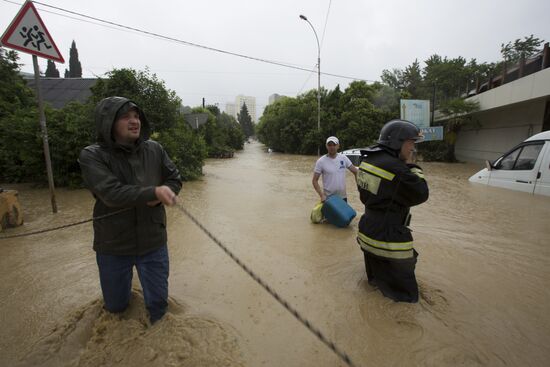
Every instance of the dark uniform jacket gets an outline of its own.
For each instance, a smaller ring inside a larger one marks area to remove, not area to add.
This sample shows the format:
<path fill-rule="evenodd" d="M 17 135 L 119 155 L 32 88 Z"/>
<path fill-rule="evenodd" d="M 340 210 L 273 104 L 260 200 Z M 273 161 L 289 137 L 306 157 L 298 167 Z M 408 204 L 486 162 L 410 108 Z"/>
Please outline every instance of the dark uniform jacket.
<path fill-rule="evenodd" d="M 130 100 L 120 97 L 105 99 L 96 109 L 97 143 L 84 148 L 80 154 L 79 161 L 85 186 L 92 192 L 96 200 L 93 212 L 94 217 L 100 216 L 127 208 L 127 210 L 104 219 L 94 220 L 94 250 L 102 254 L 123 255 L 142 255 L 167 244 L 165 207 L 161 203 L 153 207 L 148 206 L 147 202 L 156 201 L 155 186 L 165 185 L 178 195 L 182 185 L 179 172 L 159 143 L 149 140 L 149 124 L 140 110 L 141 129 L 140 138 L 134 146 L 125 146 L 117 144 L 112 138 L 111 131 L 117 111 Z"/>
<path fill-rule="evenodd" d="M 413 257 L 413 241 L 410 229 L 408 227 L 410 217 L 409 212 L 410 207 L 424 202 L 428 199 L 429 193 L 428 187 L 420 167 L 414 164 L 407 164 L 398 158 L 397 152 L 382 146 L 378 146 L 363 151 L 363 158 L 359 168 L 357 179 L 360 198 L 365 206 L 365 212 L 359 223 L 358 241 L 362 249 L 373 255 L 393 259 L 407 259 Z"/>

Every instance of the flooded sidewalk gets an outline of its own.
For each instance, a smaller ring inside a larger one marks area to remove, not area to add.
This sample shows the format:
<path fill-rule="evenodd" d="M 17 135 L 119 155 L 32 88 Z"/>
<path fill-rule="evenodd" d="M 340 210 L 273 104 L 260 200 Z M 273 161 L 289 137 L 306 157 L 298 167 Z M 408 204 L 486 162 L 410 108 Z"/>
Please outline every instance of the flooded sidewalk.
<path fill-rule="evenodd" d="M 419 257 L 416 273 L 422 295 L 419 304 L 395 303 L 367 284 L 362 254 L 355 240 L 358 218 L 363 211 L 351 173 L 348 177 L 348 200 L 359 214 L 348 228 L 310 224 L 309 213 L 317 198 L 310 181 L 316 157 L 267 153 L 263 145 L 253 142 L 232 159 L 207 161 L 204 179 L 184 184 L 178 201 L 239 258 L 361 366 L 543 366 L 550 357 L 550 313 L 550 292 L 546 289 L 550 283 L 550 198 L 468 183 L 467 178 L 481 167 L 472 164 L 421 163 L 430 187 L 430 201 L 412 209 L 412 228 Z M 139 362 L 154 366 L 345 366 L 338 358 L 229 258 L 226 254 L 177 208 L 167 209 L 170 259 L 170 303 L 168 316 L 151 328 L 147 323 L 138 281 L 135 285 L 132 306 L 121 318 L 103 312 L 95 256 L 91 248 L 92 232 L 90 223 L 48 233 L 0 241 L 0 366 L 81 366 L 104 365 L 132 366 Z M 94 199 L 87 190 L 57 190 L 59 214 L 50 214 L 48 189 L 35 189 L 28 185 L 2 185 L 19 190 L 19 198 L 25 213 L 25 225 L 0 235 L 22 233 L 90 218 Z"/>

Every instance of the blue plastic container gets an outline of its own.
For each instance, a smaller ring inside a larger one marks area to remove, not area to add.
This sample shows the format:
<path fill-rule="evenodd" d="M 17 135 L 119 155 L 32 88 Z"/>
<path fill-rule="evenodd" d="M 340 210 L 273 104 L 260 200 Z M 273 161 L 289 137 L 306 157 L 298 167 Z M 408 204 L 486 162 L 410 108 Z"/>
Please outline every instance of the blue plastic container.
<path fill-rule="evenodd" d="M 328 221 L 330 223 L 339 227 L 347 227 L 356 215 L 356 211 L 343 200 L 343 199 L 336 195 L 333 195 L 326 199 L 322 208 L 322 212 L 324 216 Z"/>

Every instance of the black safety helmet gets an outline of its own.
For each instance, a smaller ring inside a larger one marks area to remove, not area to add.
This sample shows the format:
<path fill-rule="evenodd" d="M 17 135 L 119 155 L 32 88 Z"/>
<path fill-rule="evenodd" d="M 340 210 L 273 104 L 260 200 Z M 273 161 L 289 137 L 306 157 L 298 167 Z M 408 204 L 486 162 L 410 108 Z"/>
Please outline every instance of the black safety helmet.
<path fill-rule="evenodd" d="M 382 127 L 378 141 L 379 144 L 394 150 L 400 150 L 405 140 L 411 139 L 420 142 L 424 140 L 424 138 L 420 130 L 416 125 L 409 121 L 396 119 L 388 122 Z"/>

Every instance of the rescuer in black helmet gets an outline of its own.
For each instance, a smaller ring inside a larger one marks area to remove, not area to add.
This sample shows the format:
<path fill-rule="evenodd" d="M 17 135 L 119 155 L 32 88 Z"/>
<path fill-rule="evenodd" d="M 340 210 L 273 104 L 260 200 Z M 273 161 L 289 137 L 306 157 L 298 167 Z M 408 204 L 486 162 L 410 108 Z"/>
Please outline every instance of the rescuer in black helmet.
<path fill-rule="evenodd" d="M 404 120 L 391 120 L 382 127 L 378 141 L 378 144 L 394 150 L 400 150 L 403 144 L 407 140 L 413 140 L 417 143 L 423 141 L 423 137 L 418 127 L 411 122 Z"/>
<path fill-rule="evenodd" d="M 418 302 L 418 288 L 414 272 L 418 254 L 413 247 L 413 239 L 409 228 L 410 218 L 410 207 L 424 202 L 428 199 L 429 191 L 422 169 L 415 163 L 415 144 L 422 141 L 423 137 L 418 127 L 407 120 L 392 120 L 385 124 L 381 130 L 377 145 L 362 151 L 363 155 L 357 178 L 360 199 L 365 206 L 365 211 L 360 220 L 357 240 L 364 254 L 365 265 L 369 284 L 379 288 L 384 295 L 396 301 L 411 302 Z"/>

